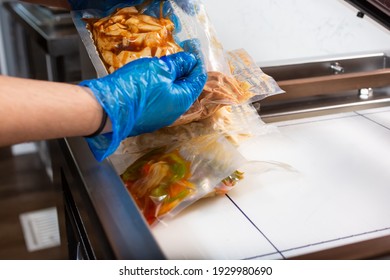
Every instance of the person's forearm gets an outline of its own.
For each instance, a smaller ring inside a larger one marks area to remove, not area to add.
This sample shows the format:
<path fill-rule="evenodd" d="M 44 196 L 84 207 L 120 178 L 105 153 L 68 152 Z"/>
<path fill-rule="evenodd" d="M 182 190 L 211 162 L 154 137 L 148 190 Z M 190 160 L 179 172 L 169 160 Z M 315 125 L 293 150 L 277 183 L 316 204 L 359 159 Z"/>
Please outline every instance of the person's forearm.
<path fill-rule="evenodd" d="M 24 142 L 65 137 L 90 135 L 96 131 L 100 125 L 102 119 L 103 109 L 89 90 L 89 89 L 75 85 L 8 77 L 4 76 L 0 76 L 0 146 Z"/>
<path fill-rule="evenodd" d="M 47 6 L 57 7 L 61 8 L 70 9 L 70 6 L 67 0 L 22 0 L 23 2 L 27 2 L 37 4 L 39 4 Z"/>

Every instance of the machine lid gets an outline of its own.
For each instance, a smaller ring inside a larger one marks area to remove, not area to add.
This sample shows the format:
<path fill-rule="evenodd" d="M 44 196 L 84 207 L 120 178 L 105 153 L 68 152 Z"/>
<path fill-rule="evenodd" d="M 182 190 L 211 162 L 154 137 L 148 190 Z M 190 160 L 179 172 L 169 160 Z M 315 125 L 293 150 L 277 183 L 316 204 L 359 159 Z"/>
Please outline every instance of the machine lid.
<path fill-rule="evenodd" d="M 390 0 L 344 0 L 347 2 L 356 7 L 360 11 L 357 16 L 363 17 L 365 13 L 366 14 L 373 19 L 385 27 L 390 30 Z"/>

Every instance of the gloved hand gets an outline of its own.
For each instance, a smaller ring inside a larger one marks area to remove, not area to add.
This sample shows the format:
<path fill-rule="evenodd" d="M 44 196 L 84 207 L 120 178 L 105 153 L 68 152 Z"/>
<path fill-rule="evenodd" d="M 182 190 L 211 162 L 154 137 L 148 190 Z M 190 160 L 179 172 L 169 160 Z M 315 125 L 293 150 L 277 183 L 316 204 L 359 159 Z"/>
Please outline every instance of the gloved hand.
<path fill-rule="evenodd" d="M 141 4 L 148 0 L 68 0 L 72 10 L 95 9 L 99 9 L 104 11 L 108 10 L 114 6 L 119 4 L 123 4 L 127 6 L 133 6 Z M 193 4 L 198 0 L 174 0 L 177 4 L 180 7 L 187 13 L 191 15 L 195 15 L 197 11 L 197 5 Z M 159 5 L 160 7 L 161 0 L 153 0 L 151 5 L 157 7 L 156 11 L 160 10 Z M 169 8 L 170 10 L 170 5 L 168 1 L 164 0 L 164 8 L 166 12 Z"/>
<path fill-rule="evenodd" d="M 189 109 L 201 92 L 207 79 L 207 75 L 203 63 L 190 53 L 182 52 L 160 58 L 142 58 L 129 63 L 111 74 L 102 78 L 84 81 L 80 85 L 89 87 L 110 118 L 113 132 L 86 139 L 97 160 L 101 161 L 115 151 L 122 140 L 128 137 L 150 132 L 171 124 L 185 112 Z"/>

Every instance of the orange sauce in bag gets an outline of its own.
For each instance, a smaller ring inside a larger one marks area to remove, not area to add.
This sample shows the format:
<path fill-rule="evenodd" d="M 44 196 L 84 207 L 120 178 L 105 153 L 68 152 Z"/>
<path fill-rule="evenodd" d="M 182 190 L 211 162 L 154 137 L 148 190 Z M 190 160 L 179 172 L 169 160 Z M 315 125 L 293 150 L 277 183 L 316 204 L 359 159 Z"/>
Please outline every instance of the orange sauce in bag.
<path fill-rule="evenodd" d="M 91 33 L 99 54 L 109 73 L 111 73 L 131 61 L 144 57 L 158 57 L 183 51 L 182 49 L 175 41 L 172 34 L 175 27 L 173 22 L 170 19 L 161 17 L 157 18 L 139 13 L 136 7 L 127 7 L 118 9 L 112 14 L 106 17 L 99 19 L 86 19 L 87 27 Z"/>
<path fill-rule="evenodd" d="M 121 176 L 122 179 L 127 189 L 134 199 L 142 212 L 145 218 L 150 225 L 154 223 L 158 218 L 168 213 L 184 200 L 196 192 L 195 185 L 190 182 L 191 172 L 191 163 L 183 159 L 177 150 L 166 153 L 164 148 L 158 148 L 146 154 L 132 164 Z"/>

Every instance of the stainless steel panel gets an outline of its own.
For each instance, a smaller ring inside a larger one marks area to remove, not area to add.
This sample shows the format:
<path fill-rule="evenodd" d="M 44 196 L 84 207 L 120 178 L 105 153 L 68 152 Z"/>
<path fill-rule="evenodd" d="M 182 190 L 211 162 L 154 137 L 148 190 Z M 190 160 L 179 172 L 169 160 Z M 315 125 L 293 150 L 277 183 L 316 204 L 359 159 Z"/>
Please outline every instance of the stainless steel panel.
<path fill-rule="evenodd" d="M 74 168 L 68 168 L 69 172 L 66 176 L 71 177 L 78 176 L 82 179 L 82 184 L 77 184 L 72 181 L 68 184 L 77 207 L 82 208 L 83 199 L 78 199 L 81 188 L 86 191 L 100 222 L 115 258 L 118 259 L 165 259 L 164 255 L 154 239 L 145 220 L 115 171 L 109 160 L 105 160 L 100 163 L 95 160 L 86 142 L 83 138 L 71 138 L 63 140 L 62 151 L 65 156 L 67 164 Z M 89 217 L 80 211 L 81 220 L 88 221 Z M 93 235 L 93 224 L 90 229 L 86 228 L 89 233 Z M 91 242 L 92 246 L 98 247 L 98 244 Z"/>
<path fill-rule="evenodd" d="M 265 121 L 276 121 L 291 118 L 299 118 L 328 113 L 377 107 L 388 105 L 390 100 L 390 59 L 386 52 L 370 54 L 332 57 L 292 64 L 274 66 L 262 68 L 264 72 L 273 77 L 287 93 L 269 97 L 261 101 L 259 112 Z"/>
<path fill-rule="evenodd" d="M 53 81 L 70 82 L 78 82 L 81 78 L 81 69 L 79 55 L 79 44 L 80 40 L 71 18 L 69 11 L 62 10 L 58 11 L 41 6 L 17 1 L 18 2 L 5 2 L 2 6 L 2 22 L 5 22 L 8 30 L 4 36 L 4 41 L 7 59 L 7 75 Z"/>

